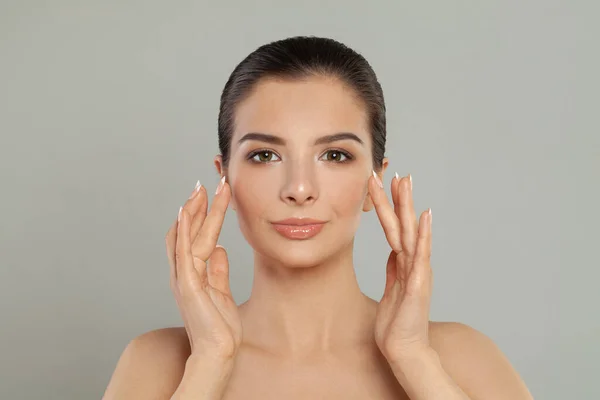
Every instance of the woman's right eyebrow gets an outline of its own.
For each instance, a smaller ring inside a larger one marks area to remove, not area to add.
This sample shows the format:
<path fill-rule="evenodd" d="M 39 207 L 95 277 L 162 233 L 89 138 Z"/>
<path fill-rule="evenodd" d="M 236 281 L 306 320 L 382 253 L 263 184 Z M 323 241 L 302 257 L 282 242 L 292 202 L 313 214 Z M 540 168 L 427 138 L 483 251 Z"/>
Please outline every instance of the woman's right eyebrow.
<path fill-rule="evenodd" d="M 277 145 L 285 145 L 286 141 L 282 138 L 274 135 L 252 132 L 244 135 L 238 142 L 238 145 L 246 141 L 250 141 L 251 140 L 264 142 Z"/>

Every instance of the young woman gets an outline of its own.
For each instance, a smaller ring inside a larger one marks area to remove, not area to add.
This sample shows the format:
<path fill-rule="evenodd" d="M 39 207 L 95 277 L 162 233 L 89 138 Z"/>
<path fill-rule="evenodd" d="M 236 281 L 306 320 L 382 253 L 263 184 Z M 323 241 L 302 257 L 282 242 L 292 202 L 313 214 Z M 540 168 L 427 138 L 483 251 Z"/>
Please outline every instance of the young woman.
<path fill-rule="evenodd" d="M 428 321 L 433 276 L 430 267 L 432 217 L 430 209 L 417 216 L 413 207 L 411 176 L 394 176 L 391 181 L 392 203 L 387 198 L 382 183 L 389 160 L 385 157 L 386 122 L 383 92 L 371 67 L 362 56 L 335 40 L 313 37 L 295 37 L 263 45 L 244 59 L 233 71 L 222 93 L 218 127 L 220 154 L 213 160 L 221 179 L 209 211 L 209 195 L 199 182 L 165 237 L 171 272 L 171 286 L 186 326 L 152 331 L 133 339 L 122 354 L 105 394 L 105 399 L 399 399 L 427 400 L 440 399 L 532 399 L 529 391 L 504 355 L 488 337 L 464 324 Z M 361 293 L 353 267 L 353 243 L 362 213 L 375 209 L 391 249 L 383 298 L 378 302 Z M 224 216 L 229 206 L 236 212 L 242 233 L 254 250 L 254 280 L 250 299 L 237 307 L 229 287 L 229 265 L 225 249 L 217 244 Z"/>

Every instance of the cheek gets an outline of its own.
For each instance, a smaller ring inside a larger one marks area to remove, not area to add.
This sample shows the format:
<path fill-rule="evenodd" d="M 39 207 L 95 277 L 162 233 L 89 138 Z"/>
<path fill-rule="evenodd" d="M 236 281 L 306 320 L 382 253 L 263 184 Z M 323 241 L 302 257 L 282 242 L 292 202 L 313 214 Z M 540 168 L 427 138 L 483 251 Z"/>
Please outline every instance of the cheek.
<path fill-rule="evenodd" d="M 239 179 L 232 188 L 233 200 L 236 204 L 237 212 L 242 214 L 242 216 L 260 215 L 264 206 L 264 192 L 269 189 L 261 185 L 251 184 L 256 181 L 250 179 Z"/>
<path fill-rule="evenodd" d="M 242 167 L 236 175 L 236 179 L 233 183 L 232 190 L 232 200 L 235 204 L 236 212 L 241 230 L 247 234 L 252 230 L 260 229 L 261 223 L 263 219 L 269 217 L 269 205 L 272 205 L 272 199 L 277 198 L 276 188 L 272 180 L 266 179 L 261 175 L 250 168 L 244 169 Z"/>
<path fill-rule="evenodd" d="M 326 192 L 328 200 L 338 217 L 343 218 L 350 218 L 360 216 L 365 198 L 366 192 L 366 183 L 369 180 L 361 175 L 363 174 L 355 173 L 342 177 L 337 177 L 328 182 Z"/>

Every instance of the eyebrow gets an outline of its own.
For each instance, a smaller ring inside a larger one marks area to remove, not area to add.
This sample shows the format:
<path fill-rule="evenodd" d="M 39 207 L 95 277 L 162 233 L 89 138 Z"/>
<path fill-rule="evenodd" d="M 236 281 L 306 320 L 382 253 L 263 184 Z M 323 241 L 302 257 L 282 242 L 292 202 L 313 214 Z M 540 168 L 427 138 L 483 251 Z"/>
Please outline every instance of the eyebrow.
<path fill-rule="evenodd" d="M 240 144 L 246 141 L 254 140 L 268 143 L 278 145 L 285 145 L 286 143 L 285 139 L 281 138 L 281 137 L 269 134 L 255 132 L 251 132 L 244 135 L 237 143 Z M 356 134 L 348 132 L 340 132 L 334 134 L 323 136 L 319 138 L 315 141 L 314 145 L 326 144 L 331 143 L 338 141 L 345 140 L 352 140 L 364 146 L 364 143 Z"/>

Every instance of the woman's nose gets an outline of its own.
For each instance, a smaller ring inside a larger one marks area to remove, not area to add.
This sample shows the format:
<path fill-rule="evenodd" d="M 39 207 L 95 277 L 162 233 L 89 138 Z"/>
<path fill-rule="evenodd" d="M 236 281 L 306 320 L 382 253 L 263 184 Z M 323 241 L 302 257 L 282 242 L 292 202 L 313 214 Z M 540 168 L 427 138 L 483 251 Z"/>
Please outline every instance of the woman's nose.
<path fill-rule="evenodd" d="M 308 202 L 313 202 L 318 198 L 317 187 L 315 180 L 314 174 L 308 167 L 302 166 L 304 167 L 294 167 L 293 170 L 288 171 L 285 182 L 282 188 L 281 197 L 283 201 L 289 204 L 301 205 Z"/>

